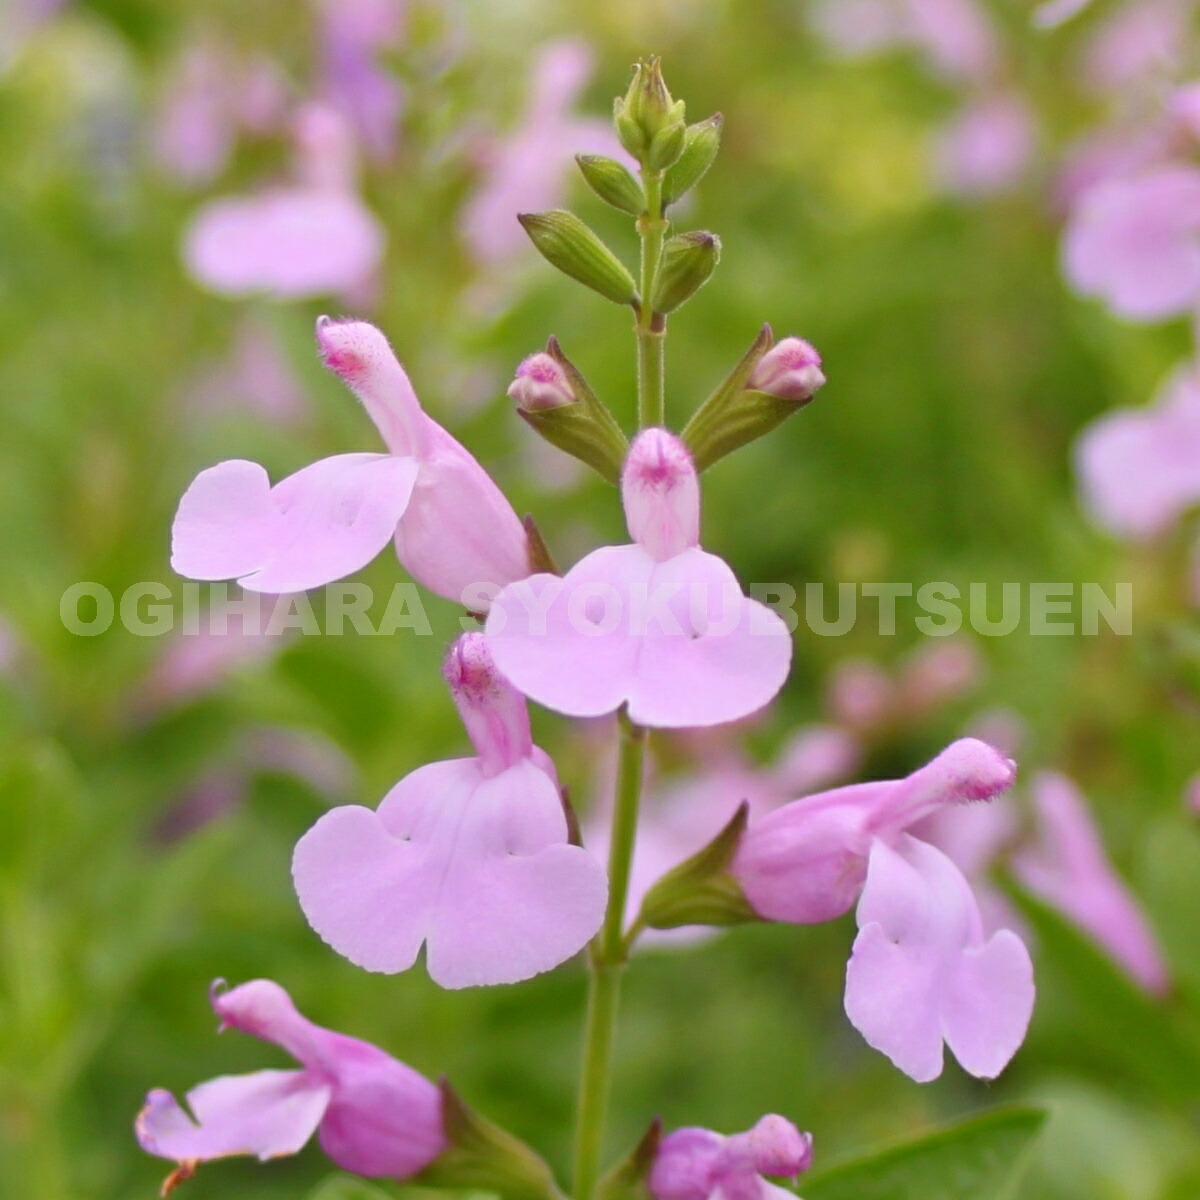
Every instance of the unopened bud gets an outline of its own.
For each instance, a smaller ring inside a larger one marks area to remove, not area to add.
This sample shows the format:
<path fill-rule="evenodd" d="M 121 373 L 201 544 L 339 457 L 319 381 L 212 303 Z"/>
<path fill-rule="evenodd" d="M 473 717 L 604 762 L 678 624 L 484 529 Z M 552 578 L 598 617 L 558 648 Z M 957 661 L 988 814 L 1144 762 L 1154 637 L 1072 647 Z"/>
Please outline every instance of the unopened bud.
<path fill-rule="evenodd" d="M 720 258 L 721 243 L 716 235 L 701 230 L 674 236 L 665 243 L 659 266 L 652 307 L 656 313 L 670 313 L 690 299 L 711 276 Z"/>
<path fill-rule="evenodd" d="M 615 101 L 614 122 L 618 136 L 624 148 L 640 162 L 654 170 L 663 170 L 676 160 L 683 147 L 682 134 L 675 134 L 675 127 L 685 128 L 683 103 L 672 99 L 663 79 L 660 61 L 656 56 L 635 64 L 633 79 L 625 96 Z"/>
<path fill-rule="evenodd" d="M 608 204 L 635 217 L 640 215 L 645 209 L 645 197 L 642 187 L 629 171 L 619 162 L 608 157 L 597 155 L 576 155 L 576 161 L 585 180 L 594 192 Z"/>
<path fill-rule="evenodd" d="M 589 465 L 611 483 L 617 483 L 628 451 L 628 441 L 609 410 L 595 395 L 582 375 L 564 353 L 555 338 L 550 338 L 545 351 L 531 356 L 521 364 L 508 394 L 518 401 L 518 415 L 547 441 Z"/>
<path fill-rule="evenodd" d="M 665 174 L 663 186 L 663 204 L 667 206 L 677 201 L 701 180 L 713 163 L 719 150 L 723 121 L 723 116 L 719 112 L 706 120 L 687 127 L 681 154 L 678 159 Z"/>
<path fill-rule="evenodd" d="M 636 288 L 632 275 L 591 229 L 575 215 L 565 210 L 552 210 L 543 213 L 519 214 L 518 219 L 540 253 L 556 268 L 618 304 L 633 304 L 637 302 Z"/>
<path fill-rule="evenodd" d="M 821 356 L 811 344 L 797 337 L 788 337 L 779 342 L 763 356 L 749 378 L 748 387 L 782 399 L 803 402 L 810 400 L 814 394 L 827 381 L 821 369 Z"/>
<path fill-rule="evenodd" d="M 557 408 L 577 402 L 565 370 L 551 355 L 545 352 L 538 352 L 524 359 L 516 370 L 515 376 L 507 391 L 507 395 L 517 402 L 519 408 L 526 412 Z"/>

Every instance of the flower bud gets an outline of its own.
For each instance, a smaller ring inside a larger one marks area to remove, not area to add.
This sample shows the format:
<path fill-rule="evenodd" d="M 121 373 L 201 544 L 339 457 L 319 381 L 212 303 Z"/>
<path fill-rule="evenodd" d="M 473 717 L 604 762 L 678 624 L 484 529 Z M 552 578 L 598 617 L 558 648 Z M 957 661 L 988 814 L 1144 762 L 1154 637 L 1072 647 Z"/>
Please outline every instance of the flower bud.
<path fill-rule="evenodd" d="M 629 171 L 619 162 L 604 155 L 576 155 L 576 161 L 584 178 L 595 194 L 610 205 L 635 217 L 640 215 L 645 209 L 645 199 L 642 187 Z"/>
<path fill-rule="evenodd" d="M 778 398 L 803 403 L 807 402 L 826 381 L 821 369 L 821 356 L 811 344 L 801 338 L 789 337 L 779 342 L 760 360 L 750 377 L 748 387 Z"/>
<path fill-rule="evenodd" d="M 552 210 L 543 213 L 519 214 L 518 219 L 540 253 L 556 268 L 618 304 L 633 304 L 637 302 L 636 288 L 632 275 L 591 229 L 575 215 L 565 210 Z"/>
<path fill-rule="evenodd" d="M 535 431 L 552 444 L 592 467 L 610 483 L 618 482 L 628 449 L 628 441 L 609 410 L 594 394 L 578 370 L 565 355 L 555 338 L 550 338 L 545 351 L 527 358 L 521 365 L 508 394 L 518 400 L 518 413 Z"/>
<path fill-rule="evenodd" d="M 665 174 L 662 194 L 664 207 L 677 201 L 701 180 L 713 163 L 719 150 L 723 119 L 722 114 L 718 113 L 706 120 L 687 127 L 680 156 Z"/>
<path fill-rule="evenodd" d="M 716 235 L 703 231 L 695 231 L 671 237 L 665 244 L 660 262 L 652 304 L 654 312 L 665 314 L 672 312 L 692 297 L 711 276 L 720 258 L 721 248 L 720 240 Z"/>
<path fill-rule="evenodd" d="M 767 434 L 805 404 L 824 381 L 818 353 L 807 342 L 791 337 L 775 345 L 771 328 L 765 325 L 744 357 L 690 419 L 682 435 L 692 453 L 698 470 L 703 470 L 737 448 Z"/>
<path fill-rule="evenodd" d="M 507 391 L 508 396 L 517 401 L 519 408 L 527 412 L 556 408 L 576 403 L 577 399 L 571 389 L 569 380 L 562 366 L 547 352 L 538 352 L 524 359 L 518 367 L 513 381 Z"/>
<path fill-rule="evenodd" d="M 643 430 L 632 445 L 621 478 L 622 493 L 628 529 L 632 538 L 657 561 L 665 561 L 698 544 L 700 504 L 698 480 L 691 456 L 686 447 L 676 436 L 661 428 Z"/>
<path fill-rule="evenodd" d="M 620 143 L 632 156 L 653 170 L 661 170 L 671 165 L 678 157 L 683 147 L 683 134 L 675 131 L 685 129 L 683 104 L 672 99 L 663 79 L 660 61 L 656 56 L 635 64 L 633 79 L 625 96 L 617 100 L 614 107 L 614 122 Z"/>
<path fill-rule="evenodd" d="M 644 896 L 639 917 L 640 923 L 652 929 L 670 929 L 694 925 L 727 926 L 759 919 L 729 870 L 747 826 L 749 805 L 743 801 L 733 817 L 712 842 L 658 880 Z"/>

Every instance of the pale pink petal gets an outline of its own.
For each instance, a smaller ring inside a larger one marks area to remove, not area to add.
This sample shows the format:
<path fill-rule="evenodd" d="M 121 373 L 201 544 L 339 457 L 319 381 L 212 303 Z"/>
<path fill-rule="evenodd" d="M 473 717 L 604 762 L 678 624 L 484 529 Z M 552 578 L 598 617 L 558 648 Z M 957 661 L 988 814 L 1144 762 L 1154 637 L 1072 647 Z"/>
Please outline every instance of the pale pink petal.
<path fill-rule="evenodd" d="M 381 261 L 386 238 L 382 226 L 356 196 L 346 192 L 297 187 L 280 188 L 252 196 L 223 198 L 210 203 L 199 214 L 186 235 L 184 255 L 189 271 L 201 285 L 222 295 L 243 296 L 264 293 L 286 300 L 343 293 L 363 284 Z"/>
<path fill-rule="evenodd" d="M 317 461 L 270 488 L 266 472 L 256 464 L 234 459 L 201 472 L 182 497 L 172 533 L 172 567 L 185 577 L 209 580 L 236 577 L 247 590 L 282 594 L 301 591 L 336 580 L 366 565 L 388 544 L 407 505 L 418 474 L 417 464 L 410 459 L 374 454 L 346 454 Z"/>
<path fill-rule="evenodd" d="M 183 1163 L 237 1155 L 253 1155 L 262 1160 L 296 1153 L 306 1144 L 325 1114 L 332 1093 L 329 1085 L 307 1071 L 266 1070 L 246 1075 L 220 1077 L 201 1084 L 186 1095 L 190 1116 L 167 1091 L 153 1090 L 135 1124 L 139 1141 L 146 1152 Z"/>
<path fill-rule="evenodd" d="M 375 815 L 363 809 L 334 810 L 319 821 L 298 844 L 292 871 L 308 921 L 336 950 L 366 969 L 393 972 L 410 966 L 422 941 L 427 942 L 430 977 L 447 988 L 514 982 L 548 970 L 581 949 L 602 921 L 607 889 L 604 869 L 582 849 L 567 844 L 567 826 L 558 789 L 545 773 L 528 760 L 486 779 L 475 760 L 460 760 L 424 767 L 397 784 Z"/>
<path fill-rule="evenodd" d="M 651 591 L 679 589 L 672 607 L 683 631 L 673 632 L 654 627 L 647 631 L 635 675 L 628 690 L 629 714 L 633 721 L 657 728 L 709 726 L 735 720 L 761 709 L 773 699 L 786 681 L 792 653 L 792 639 L 783 620 L 767 606 L 744 597 L 733 573 L 722 560 L 695 547 L 656 565 L 650 581 Z"/>

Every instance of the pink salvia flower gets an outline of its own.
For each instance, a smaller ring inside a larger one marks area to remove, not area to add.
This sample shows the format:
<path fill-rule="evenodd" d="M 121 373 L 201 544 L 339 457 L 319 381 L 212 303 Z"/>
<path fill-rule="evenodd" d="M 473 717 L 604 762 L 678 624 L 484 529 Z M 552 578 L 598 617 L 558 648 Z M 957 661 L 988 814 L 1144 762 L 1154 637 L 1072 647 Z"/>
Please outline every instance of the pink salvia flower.
<path fill-rule="evenodd" d="M 549 708 L 573 716 L 600 716 L 627 704 L 631 720 L 647 726 L 670 728 L 709 726 L 736 720 L 766 706 L 785 681 L 793 646 L 784 622 L 766 606 L 746 598 L 727 564 L 699 548 L 699 485 L 692 460 L 682 441 L 663 429 L 649 429 L 640 434 L 629 452 L 621 483 L 631 545 L 604 547 L 588 555 L 562 578 L 541 574 L 504 589 L 493 601 L 486 628 L 498 668 L 522 693 Z"/>
<path fill-rule="evenodd" d="M 1186 60 L 1194 11 L 1190 0 L 1133 0 L 1114 12 L 1099 25 L 1083 51 L 1082 72 L 1090 87 L 1102 98 L 1117 96 L 1127 97 L 1137 89 L 1144 89 L 1155 95 L 1180 69 Z"/>
<path fill-rule="evenodd" d="M 878 838 L 872 844 L 864 889 L 857 911 L 858 933 L 847 968 L 845 1004 L 848 1017 L 870 1045 L 885 1054 L 899 1069 L 920 1083 L 932 1080 L 942 1072 L 944 1041 L 967 1072 L 981 1078 L 993 1078 L 1001 1072 L 1023 1041 L 1034 1006 L 1033 968 L 1026 947 L 1017 935 L 1006 928 L 986 937 L 976 900 L 960 870 L 940 851 L 904 833 L 890 843 Z"/>
<path fill-rule="evenodd" d="M 1034 149 L 1034 126 L 1030 111 L 1020 96 L 1014 93 L 998 93 L 975 101 L 965 106 L 937 136 L 934 151 L 936 173 L 944 188 L 964 196 L 979 196 L 1003 191 L 1019 184 L 1028 169 Z"/>
<path fill-rule="evenodd" d="M 189 1091 L 185 1110 L 168 1091 L 152 1090 L 135 1124 L 142 1149 L 180 1164 L 164 1190 L 188 1177 L 198 1163 L 234 1155 L 251 1155 L 263 1160 L 296 1154 L 316 1131 L 323 1151 L 342 1169 L 368 1177 L 407 1180 L 429 1166 L 446 1148 L 438 1087 L 371 1044 L 318 1027 L 299 1014 L 284 989 L 272 982 L 258 979 L 222 993 L 214 984 L 213 1004 L 223 1029 L 232 1028 L 282 1047 L 301 1064 L 301 1070 L 265 1070 L 245 1075 L 217 1077 Z"/>
<path fill-rule="evenodd" d="M 461 637 L 449 653 L 446 674 L 477 753 L 475 757 L 434 763 L 418 769 L 393 787 L 377 811 L 351 805 L 329 811 L 296 845 L 292 877 L 309 924 L 337 951 L 366 970 L 393 973 L 411 968 L 423 943 L 430 977 L 445 988 L 518 982 L 555 967 L 581 949 L 601 925 L 607 894 L 606 871 L 589 853 L 570 843 L 563 804 L 550 762 L 531 743 L 525 701 L 493 670 L 485 638 L 478 634 Z"/>
<path fill-rule="evenodd" d="M 1124 409 L 1102 416 L 1083 431 L 1075 447 L 1076 468 L 1085 507 L 1100 526 L 1119 536 L 1137 539 L 1151 538 L 1167 530 L 1191 507 L 1200 503 L 1200 372 L 1191 364 L 1173 374 L 1152 406 L 1142 409 Z"/>
<path fill-rule="evenodd" d="M 1053 906 L 1094 939 L 1141 987 L 1154 994 L 1163 995 L 1169 988 L 1168 968 L 1157 940 L 1135 898 L 1110 863 L 1083 796 L 1068 778 L 1054 773 L 1043 773 L 1034 779 L 1031 791 L 1040 829 L 1039 844 L 1016 855 L 1012 863 L 1017 876 L 1026 888 Z"/>
<path fill-rule="evenodd" d="M 482 467 L 448 432 L 424 414 L 406 374 L 379 329 L 364 322 L 320 319 L 316 333 L 327 365 L 356 392 L 387 446 L 389 453 L 353 453 L 319 460 L 271 487 L 265 470 L 253 461 L 228 460 L 202 472 L 183 495 L 173 528 L 172 568 L 186 577 L 205 580 L 236 578 L 247 590 L 283 593 L 296 592 L 331 582 L 365 566 L 393 539 L 398 557 L 413 577 L 437 594 L 458 603 L 480 584 L 497 588 L 528 575 L 527 541 L 521 521 Z M 475 595 L 471 605 L 486 607 L 486 599 Z"/>
<path fill-rule="evenodd" d="M 837 918 L 851 908 L 866 878 L 869 855 L 876 840 L 893 841 L 912 825 L 948 804 L 991 799 L 1008 788 L 1015 777 L 1015 765 L 988 744 L 967 737 L 951 744 L 932 761 L 904 779 L 855 784 L 798 799 L 749 825 L 731 868 L 753 909 L 766 919 L 799 924 L 819 923 Z"/>
<path fill-rule="evenodd" d="M 517 402 L 518 407 L 527 411 L 535 411 L 566 406 L 577 401 L 563 367 L 549 353 L 539 352 L 525 358 L 517 368 L 514 379 L 507 390 L 508 396 Z"/>
<path fill-rule="evenodd" d="M 770 1114 L 760 1119 L 748 1132 L 726 1136 L 698 1127 L 687 1127 L 672 1131 L 662 1140 L 648 1178 L 648 1187 L 653 1200 L 783 1200 L 794 1193 L 768 1182 L 763 1176 L 793 1180 L 810 1168 L 812 1159 L 812 1135 L 800 1131 L 783 1116 Z"/>
<path fill-rule="evenodd" d="M 766 353 L 756 366 L 747 383 L 747 387 L 785 399 L 801 401 L 808 400 L 827 381 L 821 369 L 821 357 L 815 348 L 805 340 L 795 337 L 789 337 L 781 340 Z"/>
<path fill-rule="evenodd" d="M 195 281 L 224 297 L 263 294 L 282 300 L 355 293 L 367 286 L 383 256 L 386 231 L 354 191 L 354 147 L 342 117 L 327 106 L 309 104 L 296 118 L 297 182 L 249 195 L 226 197 L 212 201 L 199 212 L 185 236 L 184 259 Z"/>
<path fill-rule="evenodd" d="M 1064 264 L 1068 281 L 1082 294 L 1102 298 L 1117 315 L 1130 320 L 1156 322 L 1190 312 L 1200 299 L 1200 171 L 1188 166 L 1170 165 L 1148 171 L 1136 177 L 1103 183 L 1084 194 L 1071 218 L 1064 244 Z"/>

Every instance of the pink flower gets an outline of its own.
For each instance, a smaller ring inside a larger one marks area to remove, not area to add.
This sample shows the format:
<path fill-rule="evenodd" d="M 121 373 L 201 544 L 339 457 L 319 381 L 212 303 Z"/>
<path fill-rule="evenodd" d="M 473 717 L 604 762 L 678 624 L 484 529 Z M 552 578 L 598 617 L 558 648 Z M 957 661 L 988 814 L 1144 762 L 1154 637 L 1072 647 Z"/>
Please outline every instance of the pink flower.
<path fill-rule="evenodd" d="M 566 406 L 577 401 L 569 380 L 562 366 L 549 353 L 539 352 L 524 359 L 517 368 L 514 379 L 506 392 L 524 411 L 535 411 Z"/>
<path fill-rule="evenodd" d="M 1100 417 L 1082 432 L 1074 450 L 1084 506 L 1100 526 L 1119 536 L 1145 540 L 1163 532 L 1200 500 L 1200 372 L 1191 364 L 1173 374 L 1150 408 L 1124 409 Z"/>
<path fill-rule="evenodd" d="M 757 364 L 747 383 L 748 387 L 780 398 L 801 401 L 809 400 L 817 390 L 825 384 L 826 379 L 821 369 L 821 357 L 815 348 L 805 340 L 795 337 L 787 337 L 775 344 Z"/>
<path fill-rule="evenodd" d="M 1028 170 L 1034 147 L 1034 127 L 1031 113 L 1021 97 L 1014 93 L 999 93 L 968 103 L 939 134 L 935 147 L 935 169 L 942 184 L 951 191 L 968 196 L 999 192 L 1016 186 Z"/>
<path fill-rule="evenodd" d="M 1157 940 L 1134 896 L 1112 868 L 1083 796 L 1067 777 L 1045 772 L 1034 779 L 1031 791 L 1040 827 L 1040 843 L 1014 856 L 1013 864 L 1016 875 L 1029 890 L 1060 911 L 1095 940 L 1146 991 L 1161 995 L 1169 988 L 1168 968 Z"/>
<path fill-rule="evenodd" d="M 625 158 L 609 123 L 576 117 L 572 111 L 592 69 L 592 55 L 586 44 L 565 39 L 542 46 L 534 62 L 531 94 L 525 113 L 515 132 L 506 140 L 492 144 L 476 191 L 467 204 L 462 218 L 464 236 L 474 257 L 486 266 L 501 263 L 527 248 L 528 240 L 517 219 L 517 213 L 550 210 L 560 204 L 565 180 L 576 153 L 596 153 Z"/>
<path fill-rule="evenodd" d="M 219 198 L 202 208 L 185 235 L 184 256 L 189 271 L 199 284 L 223 296 L 244 296 L 263 293 L 285 300 L 346 293 L 365 288 L 382 258 L 386 240 L 384 229 L 354 191 L 354 149 L 341 117 L 331 109 L 315 104 L 306 106 L 297 117 L 298 182 L 249 195 Z"/>
<path fill-rule="evenodd" d="M 499 669 L 520 690 L 540 704 L 571 716 L 597 716 L 627 705 L 631 720 L 647 726 L 673 728 L 722 724 L 750 714 L 767 704 L 784 684 L 791 656 L 791 640 L 783 620 L 765 606 L 746 598 L 726 563 L 699 548 L 699 485 L 691 457 L 681 441 L 663 429 L 649 429 L 640 434 L 631 449 L 623 473 L 622 488 L 627 524 L 635 544 L 601 548 L 583 558 L 563 579 L 542 573 L 505 589 L 494 599 L 485 628 Z"/>
<path fill-rule="evenodd" d="M 1190 36 L 1190 25 L 1193 15 L 1192 5 L 1186 0 L 1133 0 L 1117 10 L 1097 27 L 1084 48 L 1082 71 L 1090 87 L 1102 98 L 1125 95 L 1140 87 L 1157 89 L 1169 80 L 1182 66 Z"/>
<path fill-rule="evenodd" d="M 152 1090 L 136 1122 L 137 1139 L 146 1152 L 178 1162 L 180 1169 L 168 1180 L 163 1193 L 192 1174 L 197 1163 L 228 1156 L 252 1155 L 264 1160 L 297 1153 L 316 1131 L 323 1151 L 341 1168 L 363 1176 L 407 1180 L 429 1166 L 446 1148 L 438 1087 L 371 1044 L 318 1027 L 299 1014 L 284 989 L 272 982 L 258 979 L 221 994 L 214 984 L 213 1005 L 223 1028 L 232 1028 L 282 1047 L 301 1064 L 301 1070 L 265 1070 L 245 1075 L 217 1077 L 189 1091 L 186 1110 L 166 1090 Z"/>
<path fill-rule="evenodd" d="M 292 871 L 301 906 L 312 927 L 337 951 L 366 970 L 393 973 L 411 968 L 424 942 L 429 976 L 446 988 L 517 982 L 553 968 L 580 950 L 601 925 L 607 893 L 605 870 L 587 851 L 568 843 L 568 827 L 552 764 L 532 745 L 525 702 L 494 670 L 483 635 L 461 637 L 448 655 L 446 673 L 477 756 L 430 764 L 410 774 L 393 788 L 377 811 L 351 805 L 329 811 L 297 844 Z"/>
<path fill-rule="evenodd" d="M 812 1159 L 812 1136 L 801 1132 L 784 1117 L 772 1114 L 762 1117 L 750 1131 L 726 1137 L 701 1127 L 686 1127 L 671 1132 L 661 1142 L 647 1182 L 653 1200 L 783 1200 L 794 1193 L 764 1180 L 763 1175 L 792 1180 L 809 1169 Z"/>
<path fill-rule="evenodd" d="M 1085 193 L 1071 217 L 1064 244 L 1064 265 L 1068 280 L 1081 293 L 1103 299 L 1118 316 L 1137 321 L 1160 321 L 1192 311 L 1200 297 L 1200 172 L 1190 167 L 1169 165 L 1147 171 L 1137 177 L 1104 183 Z"/>
<path fill-rule="evenodd" d="M 1092 0 L 1046 0 L 1033 13 L 1033 24 L 1044 29 L 1052 28 L 1069 20 L 1089 6 Z"/>
<path fill-rule="evenodd" d="M 398 557 L 413 577 L 437 594 L 461 603 L 466 591 L 484 583 L 497 587 L 528 575 L 527 543 L 523 526 L 495 484 L 469 452 L 423 412 L 406 374 L 380 331 L 364 322 L 320 320 L 316 334 L 327 365 L 359 395 L 390 453 L 354 453 L 321 459 L 271 487 L 265 469 L 251 461 L 228 460 L 202 472 L 183 495 L 174 524 L 172 566 L 180 575 L 205 580 L 236 578 L 247 590 L 286 593 L 323 585 L 364 567 L 393 539 Z M 471 605 L 486 607 L 486 599 L 477 595 Z"/>
<path fill-rule="evenodd" d="M 1024 1039 L 1035 999 L 1032 966 L 1027 949 L 1016 934 L 1006 929 L 985 937 L 977 903 L 964 877 L 944 853 L 904 833 L 890 843 L 876 838 L 871 847 L 866 880 L 857 912 L 858 933 L 847 968 L 845 1004 L 848 1017 L 868 1043 L 919 1083 L 941 1075 L 944 1041 L 967 1072 L 987 1080 L 1000 1074 Z"/>
<path fill-rule="evenodd" d="M 832 920 L 849 910 L 864 883 L 873 842 L 895 840 L 905 829 L 947 804 L 991 799 L 1009 787 L 1015 777 L 1015 765 L 991 746 L 968 737 L 952 743 L 932 761 L 904 779 L 855 784 L 798 799 L 749 825 L 731 868 L 753 909 L 766 919 L 807 925 Z"/>

